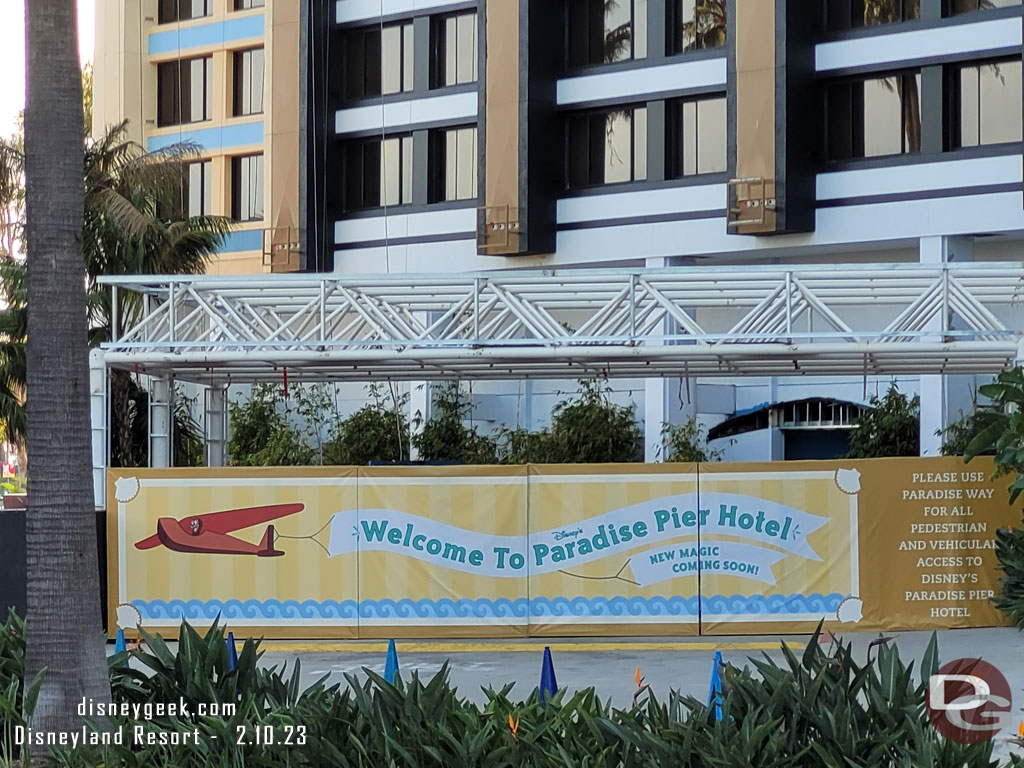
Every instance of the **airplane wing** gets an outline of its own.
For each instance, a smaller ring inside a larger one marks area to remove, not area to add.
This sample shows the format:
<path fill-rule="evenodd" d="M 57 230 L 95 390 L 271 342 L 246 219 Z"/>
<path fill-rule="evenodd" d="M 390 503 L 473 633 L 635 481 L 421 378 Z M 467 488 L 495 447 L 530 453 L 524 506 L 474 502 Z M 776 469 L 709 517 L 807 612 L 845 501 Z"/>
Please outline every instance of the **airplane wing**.
<path fill-rule="evenodd" d="M 246 528 L 300 512 L 305 508 L 303 503 L 262 506 L 229 510 L 186 517 L 179 521 L 173 521 L 186 531 L 190 522 L 195 519 L 200 520 L 203 533 L 224 534 Z M 165 544 L 158 533 L 136 543 L 135 548 L 142 550 L 150 549 Z"/>

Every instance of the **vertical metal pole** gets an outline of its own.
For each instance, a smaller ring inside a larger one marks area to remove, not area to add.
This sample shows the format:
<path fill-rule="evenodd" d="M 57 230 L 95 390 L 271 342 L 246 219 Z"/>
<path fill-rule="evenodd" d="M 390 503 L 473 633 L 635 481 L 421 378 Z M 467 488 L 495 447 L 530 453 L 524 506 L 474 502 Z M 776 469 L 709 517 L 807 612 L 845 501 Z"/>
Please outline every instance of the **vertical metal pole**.
<path fill-rule="evenodd" d="M 90 403 L 91 445 L 94 492 L 94 504 L 96 509 L 106 509 L 106 469 L 108 465 L 109 447 L 108 392 L 107 371 L 103 351 L 99 349 L 92 349 L 89 356 L 90 380 Z"/>
<path fill-rule="evenodd" d="M 116 285 L 112 285 L 111 302 L 111 341 L 116 342 L 119 338 L 119 318 L 118 295 L 118 290 Z"/>
<path fill-rule="evenodd" d="M 480 340 L 480 296 L 482 289 L 483 279 L 478 277 L 474 279 L 474 292 L 473 303 L 474 341 Z"/>
<path fill-rule="evenodd" d="M 206 391 L 205 446 L 205 458 L 207 467 L 221 467 L 226 465 L 227 422 L 226 391 L 226 385 L 217 383 L 209 385 Z"/>
<path fill-rule="evenodd" d="M 326 341 L 326 280 L 321 278 L 320 285 L 320 341 L 325 344 Z"/>
<path fill-rule="evenodd" d="M 792 273 L 788 270 L 785 275 L 786 316 L 786 326 L 787 336 L 790 336 L 792 332 Z"/>
<path fill-rule="evenodd" d="M 172 278 L 168 285 L 168 300 L 170 304 L 169 309 L 169 334 L 168 338 L 171 343 L 175 343 L 177 336 L 177 316 L 175 283 Z"/>
<path fill-rule="evenodd" d="M 172 466 L 171 434 L 172 422 L 171 400 L 172 392 L 171 376 L 165 376 L 153 378 L 150 396 L 150 409 L 149 438 L 150 466 L 156 468 L 163 468 Z"/>

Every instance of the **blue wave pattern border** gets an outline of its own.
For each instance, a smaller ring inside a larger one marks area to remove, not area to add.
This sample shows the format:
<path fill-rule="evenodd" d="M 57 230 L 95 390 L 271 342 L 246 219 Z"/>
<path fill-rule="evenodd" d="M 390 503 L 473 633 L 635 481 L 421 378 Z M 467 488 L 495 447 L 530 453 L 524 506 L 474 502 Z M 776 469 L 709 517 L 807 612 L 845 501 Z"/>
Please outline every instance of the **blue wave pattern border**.
<path fill-rule="evenodd" d="M 706 616 L 730 615 L 734 616 L 783 614 L 816 617 L 835 612 L 846 595 L 813 593 L 763 596 L 723 595 L 704 597 L 627 597 L 505 599 L 413 600 L 347 601 L 210 600 L 132 601 L 144 620 L 215 619 L 219 614 L 224 620 L 255 619 L 278 623 L 293 620 L 338 620 L 423 618 L 433 619 L 584 617 L 630 617 L 697 616 L 699 612 Z"/>

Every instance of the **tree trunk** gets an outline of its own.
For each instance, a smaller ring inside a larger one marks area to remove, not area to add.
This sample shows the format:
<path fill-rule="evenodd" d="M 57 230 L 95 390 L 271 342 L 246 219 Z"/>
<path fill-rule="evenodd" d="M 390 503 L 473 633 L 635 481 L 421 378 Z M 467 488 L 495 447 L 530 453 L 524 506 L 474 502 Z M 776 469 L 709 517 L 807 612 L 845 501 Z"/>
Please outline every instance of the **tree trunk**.
<path fill-rule="evenodd" d="M 28 484 L 27 545 L 28 590 L 26 675 L 29 680 L 45 666 L 47 670 L 32 724 L 37 731 L 65 731 L 83 725 L 76 710 L 83 697 L 109 702 L 110 692 L 102 634 L 90 438 L 88 349 L 84 266 L 81 245 L 83 214 L 83 107 L 78 55 L 75 0 L 26 0 L 27 58 L 27 103 L 25 125 L 27 213 L 28 301 L 27 449 L 33 465 Z"/>

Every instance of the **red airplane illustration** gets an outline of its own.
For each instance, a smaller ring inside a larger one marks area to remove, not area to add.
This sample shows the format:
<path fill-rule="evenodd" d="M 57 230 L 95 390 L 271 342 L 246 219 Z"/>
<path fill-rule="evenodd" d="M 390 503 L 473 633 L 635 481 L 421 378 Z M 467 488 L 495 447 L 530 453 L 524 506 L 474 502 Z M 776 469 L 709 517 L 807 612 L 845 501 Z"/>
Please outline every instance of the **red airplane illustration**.
<path fill-rule="evenodd" d="M 156 534 L 136 543 L 135 547 L 141 550 L 150 549 L 162 545 L 173 551 L 188 553 L 251 555 L 263 557 L 275 557 L 285 554 L 274 547 L 275 527 L 269 524 L 260 544 L 253 544 L 226 534 L 300 512 L 304 509 L 304 504 L 282 504 L 231 510 L 188 517 L 178 520 L 171 518 L 158 518 Z"/>

